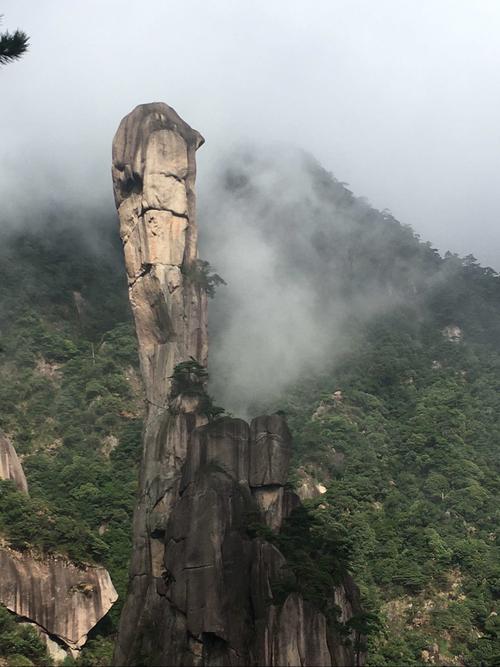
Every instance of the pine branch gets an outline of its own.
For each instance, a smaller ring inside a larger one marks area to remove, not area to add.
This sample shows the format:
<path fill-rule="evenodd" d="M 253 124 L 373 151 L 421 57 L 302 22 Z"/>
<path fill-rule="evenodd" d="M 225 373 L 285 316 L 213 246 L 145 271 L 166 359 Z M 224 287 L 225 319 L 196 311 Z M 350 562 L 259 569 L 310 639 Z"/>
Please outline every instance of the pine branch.
<path fill-rule="evenodd" d="M 6 32 L 0 34 L 0 66 L 11 63 L 20 58 L 28 49 L 29 38 L 27 34 L 20 30 L 17 30 L 13 33 Z"/>

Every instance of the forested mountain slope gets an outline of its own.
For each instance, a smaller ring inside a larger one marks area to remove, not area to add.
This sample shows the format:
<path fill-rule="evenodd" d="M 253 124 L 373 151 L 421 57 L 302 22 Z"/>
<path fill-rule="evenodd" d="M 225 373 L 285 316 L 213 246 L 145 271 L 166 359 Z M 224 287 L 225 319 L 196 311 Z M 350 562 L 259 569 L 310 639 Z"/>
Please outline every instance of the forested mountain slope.
<path fill-rule="evenodd" d="M 293 199 L 281 197 L 276 183 L 254 178 L 264 171 L 260 159 L 234 161 L 217 178 L 227 213 L 220 225 L 234 224 L 240 210 L 251 211 L 254 230 L 272 250 L 273 286 L 287 310 L 286 294 L 299 279 L 312 325 L 291 341 L 299 372 L 291 372 L 263 394 L 242 372 L 242 399 L 250 411 L 284 409 L 295 440 L 295 467 L 291 481 L 299 488 L 323 484 L 327 491 L 308 502 L 320 525 L 331 526 L 351 562 L 350 567 L 364 596 L 371 665 L 438 664 L 495 665 L 500 657 L 497 616 L 500 592 L 499 525 L 500 281 L 495 271 L 481 267 L 473 258 L 443 257 L 386 212 L 379 213 L 305 156 L 297 169 L 307 178 L 308 188 L 296 188 Z M 2 233 L 0 256 L 0 428 L 11 438 L 20 454 L 30 487 L 30 498 L 22 497 L 5 482 L 1 484 L 0 531 L 17 548 L 32 547 L 106 565 L 122 600 L 126 585 L 132 507 L 135 494 L 143 401 L 115 216 L 89 214 L 87 224 L 75 223 L 68 214 L 39 214 L 36 226 L 19 220 L 18 229 Z M 212 371 L 217 398 L 225 396 L 221 387 L 234 373 L 234 353 L 223 350 L 241 298 L 218 243 L 219 227 L 202 226 L 215 215 L 208 202 L 200 221 L 201 235 L 206 229 L 205 253 L 229 284 L 220 289 L 212 305 L 211 330 L 217 348 Z M 82 663 L 107 665 L 119 607 L 118 602 L 82 654 Z M 22 654 L 37 664 L 41 656 L 9 621 L 0 619 L 0 655 Z M 309 341 L 310 363 L 300 340 L 318 328 L 323 336 Z M 280 164 L 267 159 L 266 174 L 279 174 Z M 293 549 L 308 551 L 294 536 Z"/>
<path fill-rule="evenodd" d="M 36 221 L 34 229 L 25 228 L 4 235 L 0 253 L 0 377 L 0 428 L 9 436 L 22 460 L 30 488 L 30 498 L 16 491 L 9 482 L 1 482 L 0 531 L 15 549 L 34 548 L 42 552 L 68 555 L 74 562 L 94 562 L 106 565 L 121 598 L 100 626 L 106 634 L 115 625 L 126 588 L 128 559 L 131 550 L 130 527 L 137 479 L 143 406 L 134 333 L 126 298 L 126 285 L 112 216 L 93 225 L 90 219 L 82 230 L 66 217 L 49 215 Z M 31 650 L 21 636 L 12 632 L 11 623 L 0 621 L 0 655 L 24 655 L 40 663 L 41 647 Z M 104 664 L 109 664 L 111 644 L 91 641 L 85 650 L 92 665 L 100 654 Z"/>
<path fill-rule="evenodd" d="M 308 285 L 308 305 L 299 304 L 300 315 L 329 333 L 329 340 L 320 341 L 320 363 L 308 364 L 319 351 L 312 342 L 305 355 L 298 346 L 295 367 L 302 372 L 271 405 L 286 411 L 296 441 L 295 484 L 309 490 L 322 483 L 328 491 L 311 504 L 346 529 L 354 577 L 365 593 L 365 607 L 375 612 L 384 629 L 372 638 L 369 664 L 379 665 L 435 663 L 440 664 L 497 664 L 500 651 L 497 635 L 499 481 L 500 279 L 493 269 L 481 267 L 472 255 L 462 259 L 447 252 L 444 258 L 386 211 L 376 211 L 304 155 L 301 171 L 278 164 L 294 187 L 270 175 L 276 158 L 246 158 L 220 178 L 227 208 L 236 217 L 244 210 L 256 211 L 254 225 L 273 249 L 276 283 L 295 289 Z M 231 293 L 222 291 L 216 307 L 231 326 Z M 211 252 L 226 275 L 223 259 L 212 246 Z"/>
<path fill-rule="evenodd" d="M 308 474 L 328 488 L 316 503 L 347 530 L 354 575 L 364 594 L 366 607 L 377 612 L 388 633 L 373 638 L 370 665 L 420 664 L 433 658 L 436 664 L 498 664 L 497 619 L 499 568 L 499 462 L 498 457 L 500 400 L 498 390 L 500 359 L 497 350 L 466 340 L 468 327 L 461 329 L 463 338 L 443 336 L 431 319 L 416 322 L 413 310 L 404 307 L 371 323 L 353 348 L 329 375 L 304 383 L 289 392 L 283 404 L 296 435 L 298 482 Z"/>

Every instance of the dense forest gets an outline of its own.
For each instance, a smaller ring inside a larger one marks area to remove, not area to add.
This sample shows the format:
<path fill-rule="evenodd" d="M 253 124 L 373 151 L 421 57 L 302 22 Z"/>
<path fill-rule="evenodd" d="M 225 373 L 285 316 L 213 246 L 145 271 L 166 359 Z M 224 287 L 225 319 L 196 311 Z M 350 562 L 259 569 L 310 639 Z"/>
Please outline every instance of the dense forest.
<path fill-rule="evenodd" d="M 129 310 L 119 246 L 113 217 L 96 229 L 89 220 L 84 229 L 71 225 L 66 217 L 48 217 L 38 229 L 11 233 L 2 247 L 0 292 L 2 315 L 0 359 L 0 428 L 10 437 L 22 459 L 30 490 L 30 498 L 16 491 L 9 482 L 1 482 L 0 529 L 14 548 L 34 547 L 44 552 L 66 554 L 76 562 L 93 562 L 105 565 L 121 598 L 101 624 L 104 635 L 109 636 L 117 621 L 126 588 L 128 559 L 131 551 L 130 527 L 138 474 L 143 405 L 135 338 Z M 88 642 L 82 664 L 109 664 L 112 648 L 110 642 L 97 638 Z M 33 656 L 20 648 L 9 629 L 5 641 L 0 638 L 0 654 Z"/>
<path fill-rule="evenodd" d="M 251 166 L 234 167 L 223 174 L 221 190 L 233 205 L 256 211 L 256 227 L 279 252 L 276 268 L 285 287 L 292 268 L 314 293 L 319 327 L 342 303 L 342 319 L 336 321 L 335 336 L 321 348 L 321 364 L 301 364 L 299 376 L 271 396 L 255 396 L 249 412 L 284 410 L 294 435 L 295 453 L 290 485 L 320 489 L 306 502 L 306 514 L 291 521 L 281 543 L 302 570 L 301 584 L 317 599 L 334 568 L 348 567 L 361 589 L 365 614 L 362 630 L 368 634 L 369 666 L 438 664 L 486 666 L 500 665 L 500 626 L 497 615 L 500 592 L 499 506 L 500 490 L 500 279 L 492 269 L 484 268 L 472 257 L 442 256 L 386 211 L 379 213 L 305 156 L 301 166 L 312 185 L 306 201 L 280 206 L 251 177 Z M 77 664 L 107 666 L 126 585 L 144 405 L 116 220 L 111 216 L 90 214 L 85 224 L 75 224 L 70 214 L 53 211 L 2 233 L 0 256 L 0 427 L 11 439 L 22 459 L 31 492 L 29 498 L 1 482 L 0 532 L 14 548 L 66 554 L 76 562 L 99 562 L 108 568 L 121 599 L 95 629 Z M 0 608 L 0 654 L 13 664 L 49 664 L 35 635 Z M 212 341 L 221 340 L 237 295 L 216 256 L 214 263 L 229 283 L 215 295 L 211 319 Z M 205 243 L 207 253 L 218 241 L 217 233 Z M 217 398 L 218 363 L 211 369 Z M 314 562 L 311 549 L 325 557 Z"/>

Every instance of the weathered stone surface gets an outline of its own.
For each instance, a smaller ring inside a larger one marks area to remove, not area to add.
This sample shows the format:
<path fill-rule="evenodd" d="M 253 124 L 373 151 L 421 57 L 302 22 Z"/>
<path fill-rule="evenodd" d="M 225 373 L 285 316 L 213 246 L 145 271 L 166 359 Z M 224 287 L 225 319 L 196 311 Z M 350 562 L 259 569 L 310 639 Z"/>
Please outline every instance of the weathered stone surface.
<path fill-rule="evenodd" d="M 78 567 L 63 558 L 49 557 L 36 557 L 26 552 L 19 552 L 6 547 L 0 547 L 0 602 L 11 611 L 35 623 L 48 633 L 56 636 L 72 649 L 79 649 L 85 644 L 88 633 L 109 610 L 118 597 L 112 583 L 108 572 L 102 567 Z"/>
<path fill-rule="evenodd" d="M 277 414 L 258 417 L 251 422 L 250 475 L 250 486 L 282 485 L 286 483 L 291 453 L 291 435 L 284 418 Z"/>
<path fill-rule="evenodd" d="M 208 469 L 201 471 L 196 484 L 189 485 L 181 496 L 173 511 L 169 528 L 166 535 L 165 570 L 173 582 L 166 589 L 166 594 L 176 608 L 186 615 L 187 629 L 191 635 L 198 636 L 204 633 L 213 633 L 237 649 L 247 633 L 245 629 L 250 618 L 248 608 L 244 610 L 245 597 L 238 594 L 242 587 L 241 575 L 249 568 L 251 547 L 250 540 L 243 532 L 246 516 L 253 506 L 249 489 L 224 473 Z M 242 613 L 244 618 L 237 620 Z"/>
<path fill-rule="evenodd" d="M 334 601 L 340 611 L 338 618 L 339 623 L 345 623 L 353 616 L 362 612 L 359 600 L 359 591 L 354 581 L 350 575 L 346 575 L 339 586 L 335 589 L 334 596 Z M 333 636 L 333 641 L 330 641 L 330 648 L 334 661 L 334 665 L 338 665 L 351 664 L 354 660 L 354 652 L 352 646 L 355 646 L 355 633 L 353 630 L 349 638 L 350 642 L 340 641 L 338 637 Z M 364 665 L 366 658 L 366 653 L 360 653 L 357 657 L 357 664 Z"/>
<path fill-rule="evenodd" d="M 125 262 L 129 279 L 133 282 L 140 275 L 146 265 L 152 265 L 181 266 L 183 259 L 187 226 L 186 218 L 180 218 L 167 211 L 148 211 L 139 220 L 136 226 L 132 229 L 124 246 Z"/>
<path fill-rule="evenodd" d="M 194 432 L 190 441 L 189 451 L 184 470 L 182 481 L 182 488 L 194 481 L 200 468 L 211 467 L 215 470 L 219 469 L 225 472 L 235 480 L 247 482 L 249 474 L 249 428 L 246 422 L 240 419 L 232 419 L 227 418 L 219 420 L 212 425 L 198 429 Z"/>
<path fill-rule="evenodd" d="M 325 616 L 316 610 L 299 595 L 295 593 L 288 596 L 282 606 L 278 607 L 273 605 L 268 608 L 265 630 L 258 645 L 258 652 L 255 656 L 255 664 L 278 666 L 286 665 L 293 666 L 314 666 L 329 667 L 333 665 L 340 665 L 344 666 L 355 665 L 350 654 L 348 662 L 336 663 L 330 651 L 328 639 L 329 632 Z"/>
<path fill-rule="evenodd" d="M 249 484 L 248 451 L 252 444 L 249 426 L 241 420 L 225 418 L 197 428 L 188 436 L 182 480 L 166 498 L 162 499 L 150 515 L 152 574 L 153 585 L 143 589 L 142 576 L 133 578 L 129 596 L 142 601 L 142 613 L 137 616 L 138 624 L 130 630 L 124 664 L 135 665 L 141 656 L 149 656 L 148 664 L 157 665 L 337 665 L 354 664 L 352 647 L 345 646 L 321 613 L 296 592 L 280 603 L 275 597 L 281 581 L 293 582 L 294 576 L 281 552 L 274 546 L 249 534 L 247 525 L 259 515 L 274 530 L 278 531 L 283 520 L 301 502 L 296 494 L 280 485 L 252 488 Z M 340 606 L 342 623 L 359 611 L 358 592 L 347 577 L 338 590 L 324 591 Z"/>
<path fill-rule="evenodd" d="M 185 274 L 197 259 L 197 237 L 194 184 L 196 174 L 195 151 L 203 142 L 201 135 L 190 127 L 165 103 L 139 105 L 123 119 L 114 138 L 112 176 L 129 281 L 130 297 L 138 334 L 141 369 L 148 399 L 157 405 L 165 406 L 170 388 L 170 377 L 176 364 L 192 356 L 205 365 L 207 357 L 207 336 L 206 293 L 191 281 L 184 280 Z"/>
<path fill-rule="evenodd" d="M 254 621 L 256 629 L 256 652 L 263 651 L 262 637 L 258 633 L 263 632 L 267 637 L 268 629 L 268 615 L 270 603 L 273 598 L 273 585 L 280 582 L 284 579 L 291 580 L 293 576 L 287 567 L 286 560 L 282 554 L 274 545 L 262 540 L 253 541 L 252 561 L 250 575 L 250 592 L 254 614 Z"/>
<path fill-rule="evenodd" d="M 117 207 L 132 193 L 142 192 L 142 182 L 149 179 L 156 174 L 175 177 L 181 180 L 185 180 L 194 175 L 193 170 L 191 148 L 195 150 L 201 146 L 204 140 L 199 133 L 188 126 L 172 108 L 163 103 L 151 103 L 138 106 L 122 120 L 113 142 L 113 179 L 115 190 L 115 199 Z"/>
<path fill-rule="evenodd" d="M 6 480 L 10 480 L 14 482 L 18 490 L 24 493 L 28 494 L 28 487 L 25 475 L 21 463 L 13 446 L 3 433 L 0 433 L 0 479 Z"/>
<path fill-rule="evenodd" d="M 267 486 L 252 489 L 252 494 L 264 518 L 266 525 L 273 530 L 278 530 L 282 526 L 283 520 L 289 516 L 293 510 L 300 505 L 300 497 L 294 492 L 281 486 Z"/>
<path fill-rule="evenodd" d="M 194 184 L 196 175 L 195 152 L 203 142 L 201 135 L 186 124 L 173 109 L 162 103 L 139 105 L 123 119 L 114 138 L 112 175 L 129 284 L 129 293 L 139 344 L 139 355 L 147 402 L 147 413 L 143 438 L 143 453 L 138 504 L 134 516 L 134 546 L 130 570 L 131 584 L 121 621 L 117 645 L 116 659 L 118 664 L 126 664 L 140 629 L 163 599 L 157 595 L 157 580 L 163 569 L 165 530 L 172 507 L 178 495 L 182 466 L 186 456 L 189 433 L 207 420 L 199 413 L 198 402 L 181 397 L 169 406 L 172 374 L 176 365 L 192 357 L 205 366 L 207 362 L 207 296 L 204 290 L 187 276 L 197 260 L 197 235 Z"/>
<path fill-rule="evenodd" d="M 252 665 L 336 665 L 334 653 L 338 641 L 325 618 L 297 593 L 283 600 L 275 593 L 281 582 L 295 579 L 279 549 L 255 536 L 254 522 L 265 523 L 277 532 L 300 499 L 285 487 L 291 453 L 291 436 L 284 419 L 278 415 L 257 417 L 250 426 L 240 419 L 223 418 L 208 424 L 202 409 L 202 398 L 171 384 L 175 365 L 193 358 L 206 367 L 207 357 L 207 293 L 192 279 L 197 253 L 194 188 L 195 152 L 204 140 L 165 104 L 140 105 L 121 122 L 113 144 L 113 180 L 129 284 L 129 293 L 138 337 L 140 362 L 148 404 L 144 433 L 139 496 L 135 516 L 129 590 L 120 623 L 114 660 L 117 665 L 241 666 Z M 354 607 L 347 593 L 341 600 L 348 617 Z M 351 665 L 354 655 L 346 649 Z"/>
<path fill-rule="evenodd" d="M 316 477 L 314 477 L 303 468 L 299 468 L 296 472 L 299 478 L 299 484 L 297 490 L 297 494 L 302 501 L 316 498 L 326 493 L 327 489 L 324 484 L 320 483 Z M 329 458 L 333 466 L 335 464 L 335 454 Z"/>

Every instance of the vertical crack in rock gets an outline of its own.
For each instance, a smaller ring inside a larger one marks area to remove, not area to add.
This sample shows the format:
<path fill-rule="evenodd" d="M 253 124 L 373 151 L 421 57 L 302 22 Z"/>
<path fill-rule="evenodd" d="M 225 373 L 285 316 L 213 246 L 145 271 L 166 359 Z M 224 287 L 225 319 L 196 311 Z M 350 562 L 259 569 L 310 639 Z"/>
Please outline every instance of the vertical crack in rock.
<path fill-rule="evenodd" d="M 279 531 L 283 521 L 301 501 L 285 486 L 291 454 L 291 436 L 284 419 L 278 415 L 257 417 L 250 426 L 242 420 L 226 417 L 207 424 L 199 398 L 172 387 L 172 375 L 177 364 L 194 359 L 204 367 L 207 362 L 207 295 L 202 285 L 196 284 L 197 236 L 195 213 L 195 153 L 204 139 L 164 103 L 140 105 L 122 120 L 113 143 L 113 182 L 129 286 L 129 294 L 138 338 L 140 363 L 147 399 L 138 501 L 134 517 L 133 548 L 128 595 L 121 618 L 114 660 L 116 665 L 273 665 L 355 665 L 354 648 L 345 645 L 324 615 L 295 591 L 283 598 L 275 594 L 275 585 L 294 577 L 282 553 L 273 544 L 252 535 L 248 522 L 255 516 L 271 530 Z M 358 592 L 349 577 L 336 589 L 325 593 L 338 603 L 345 620 L 359 611 Z"/>

